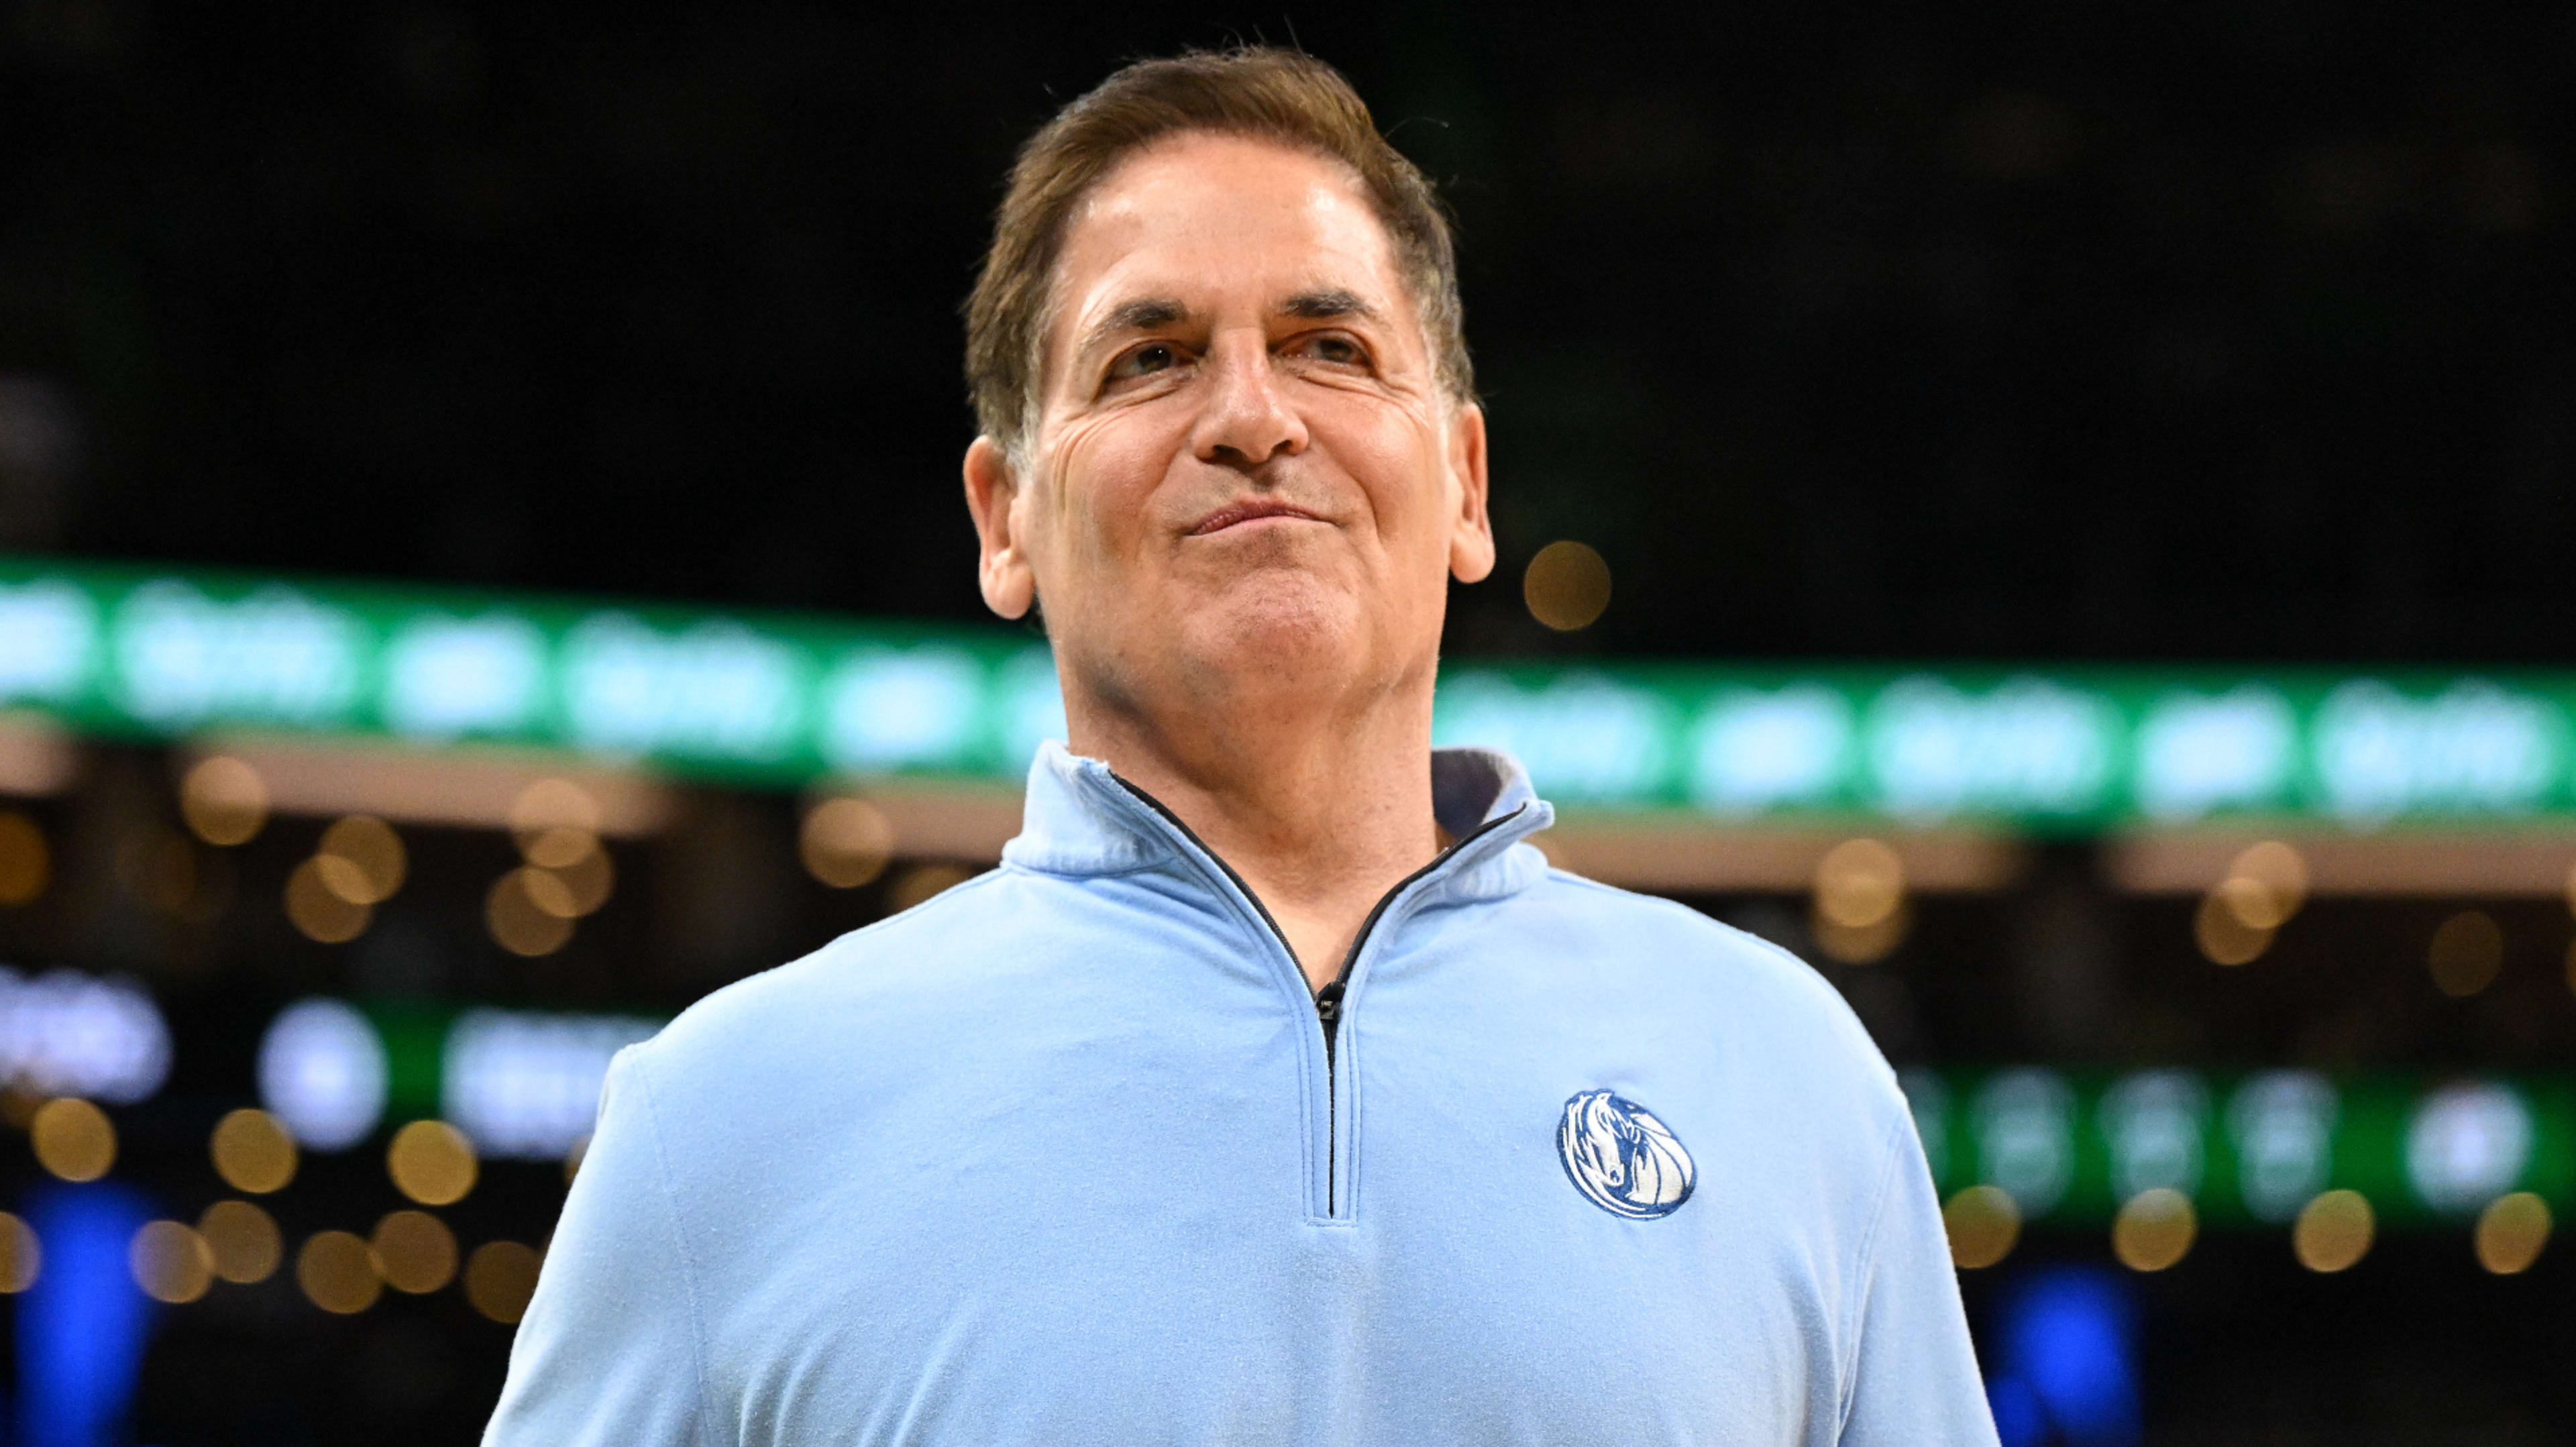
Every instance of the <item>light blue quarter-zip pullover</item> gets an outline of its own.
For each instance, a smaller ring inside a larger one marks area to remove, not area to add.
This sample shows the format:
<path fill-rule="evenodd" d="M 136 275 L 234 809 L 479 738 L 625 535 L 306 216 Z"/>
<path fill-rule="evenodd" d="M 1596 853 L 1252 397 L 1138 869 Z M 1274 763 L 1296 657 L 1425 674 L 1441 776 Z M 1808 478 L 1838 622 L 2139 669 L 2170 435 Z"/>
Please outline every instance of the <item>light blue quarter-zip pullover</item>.
<path fill-rule="evenodd" d="M 995 871 L 700 1003 L 613 1066 L 595 1139 L 563 1211 L 486 1442 L 501 1447 L 820 1447 L 824 1444 L 1691 1444 L 1937 1447 L 1994 1442 L 1923 1155 L 1892 1074 L 1836 994 L 1795 958 L 1690 911 L 1553 871 L 1523 838 L 1553 817 L 1510 759 L 1477 750 L 1434 755 L 1435 803 L 1457 845 L 1382 901 L 1334 989 L 1314 995 L 1257 899 L 1173 817 L 1098 764 L 1049 747 L 1032 768 L 1024 829 Z"/>

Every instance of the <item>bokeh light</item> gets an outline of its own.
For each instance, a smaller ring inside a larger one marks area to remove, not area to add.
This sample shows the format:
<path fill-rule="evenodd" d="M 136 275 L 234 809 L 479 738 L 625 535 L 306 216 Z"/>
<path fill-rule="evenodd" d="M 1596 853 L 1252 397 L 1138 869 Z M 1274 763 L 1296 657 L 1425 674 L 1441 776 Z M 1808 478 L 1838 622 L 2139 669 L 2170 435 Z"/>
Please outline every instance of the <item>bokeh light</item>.
<path fill-rule="evenodd" d="M 214 1254 L 197 1232 L 181 1222 L 157 1219 L 142 1226 L 133 1237 L 129 1250 L 129 1266 L 135 1282 L 148 1295 L 166 1304 L 186 1304 L 203 1296 L 214 1280 Z"/>
<path fill-rule="evenodd" d="M 250 1284 L 265 1280 L 277 1270 L 283 1258 L 283 1237 L 273 1218 L 264 1209 L 250 1202 L 227 1199 L 212 1203 L 200 1217 L 196 1230 L 212 1253 L 213 1270 L 218 1279 L 237 1284 Z"/>
<path fill-rule="evenodd" d="M 185 824 L 205 843 L 220 846 L 240 845 L 255 837 L 265 825 L 271 808 L 269 789 L 253 766 L 237 758 L 219 755 L 200 760 L 183 775 L 180 788 L 180 809 Z"/>
<path fill-rule="evenodd" d="M 289 874 L 284 893 L 286 913 L 298 931 L 314 941 L 327 944 L 346 943 L 364 932 L 373 918 L 371 906 L 349 900 L 326 880 L 322 859 L 306 859 Z M 340 872 L 354 873 L 354 867 L 344 863 Z"/>
<path fill-rule="evenodd" d="M 0 1212 L 0 1294 L 16 1294 L 30 1288 L 41 1274 L 43 1259 L 42 1245 L 33 1228 L 23 1219 L 12 1213 Z"/>
<path fill-rule="evenodd" d="M 485 920 L 492 939 L 511 954 L 532 958 L 553 953 L 570 940 L 573 932 L 573 899 L 568 888 L 546 871 L 523 865 L 497 879 L 486 896 Z"/>
<path fill-rule="evenodd" d="M 520 839 L 522 856 L 527 863 L 549 869 L 567 868 L 599 850 L 601 846 L 598 836 L 590 830 L 563 825 L 554 825 Z"/>
<path fill-rule="evenodd" d="M 1836 845 L 1820 859 L 1815 873 L 1811 930 L 1819 951 L 1844 964 L 1866 964 L 1882 959 L 1900 943 L 1911 918 L 1905 902 L 1905 877 L 1902 862 L 1894 849 L 1876 838 L 1855 838 Z"/>
<path fill-rule="evenodd" d="M 1523 583 L 1524 598 L 1530 614 L 1544 626 L 1561 633 L 1587 628 L 1604 614 L 1611 597 L 1611 572 L 1601 554 L 1587 544 L 1564 539 L 1542 547 L 1526 567 Z"/>
<path fill-rule="evenodd" d="M 2130 1269 L 2145 1272 L 2162 1271 L 2176 1264 L 2189 1252 L 2197 1236 L 2197 1216 L 2190 1197 L 2177 1190 L 2158 1186 L 2135 1194 L 2119 1208 L 2113 1223 L 2112 1239 L 2115 1256 Z"/>
<path fill-rule="evenodd" d="M 2449 916 L 2436 929 L 2428 946 L 2427 964 L 2435 986 L 2444 994 L 2459 999 L 2477 994 L 2494 981 L 2501 969 L 2505 947 L 2501 929 L 2492 916 L 2481 910 L 2467 910 Z"/>
<path fill-rule="evenodd" d="M 610 853 L 595 846 L 559 866 L 530 863 L 531 899 L 558 901 L 558 905 L 547 905 L 550 911 L 558 906 L 570 912 L 564 917 L 581 919 L 605 906 L 613 891 L 615 875 Z M 546 895 L 541 898 L 533 886 L 536 875 L 553 882 Z"/>
<path fill-rule="evenodd" d="M 1820 860 L 1816 871 L 1815 898 L 1817 912 L 1834 923 L 1856 929 L 1879 923 L 1894 913 L 1904 898 L 1905 880 L 1902 862 L 1893 848 L 1875 838 L 1855 838 L 1834 846 Z"/>
<path fill-rule="evenodd" d="M 31 1145 L 40 1164 L 51 1174 L 73 1183 L 97 1180 L 112 1168 L 118 1151 L 114 1126 L 98 1105 L 72 1096 L 50 1100 L 37 1109 L 29 1124 Z"/>
<path fill-rule="evenodd" d="M 2272 943 L 2273 931 L 2246 925 L 2222 888 L 2214 890 L 2203 898 L 2195 914 L 2194 925 L 2195 942 L 2205 958 L 2218 965 L 2235 966 L 2246 964 L 2261 956 Z"/>
<path fill-rule="evenodd" d="M 2290 845 L 2276 840 L 2257 843 L 2238 854 L 2215 894 L 2248 930 L 2276 931 L 2303 907 L 2309 888 L 2309 872 L 2303 857 Z"/>
<path fill-rule="evenodd" d="M 327 1312 L 346 1316 L 364 1311 L 380 1297 L 383 1285 L 366 1242 L 350 1232 L 337 1229 L 321 1231 L 308 1238 L 298 1254 L 296 1266 L 297 1283 L 308 1299 Z"/>
<path fill-rule="evenodd" d="M 408 1294 L 425 1294 L 443 1288 L 456 1275 L 458 1250 L 454 1234 L 437 1218 L 423 1211 L 404 1209 L 388 1213 L 379 1222 L 369 1243 L 377 1269 L 389 1286 Z"/>
<path fill-rule="evenodd" d="M 353 815 L 338 820 L 325 831 L 317 850 L 317 863 L 326 886 L 350 903 L 370 906 L 384 902 L 399 890 L 407 874 L 407 853 L 397 832 L 383 820 L 369 815 Z"/>
<path fill-rule="evenodd" d="M 565 778 L 545 778 L 532 783 L 517 796 L 509 812 L 511 829 L 523 855 L 532 863 L 546 864 L 548 860 L 535 857 L 535 851 L 570 847 L 561 841 L 547 842 L 552 831 L 567 831 L 579 835 L 596 836 L 602 828 L 603 816 L 597 800 L 588 790 Z"/>
<path fill-rule="evenodd" d="M 255 1108 L 239 1108 L 224 1115 L 209 1138 L 210 1155 L 219 1176 L 235 1189 L 250 1194 L 266 1194 L 280 1189 L 293 1179 L 300 1159 L 292 1136 L 274 1116 Z"/>
<path fill-rule="evenodd" d="M 2528 1270 L 2544 1251 L 2553 1229 L 2552 1212 L 2544 1199 L 2535 1193 L 2520 1191 L 2500 1196 L 2483 1210 L 2477 1222 L 2473 1239 L 2476 1257 L 2486 1270 L 2499 1275 L 2514 1275 Z"/>
<path fill-rule="evenodd" d="M 472 1145 L 462 1133 L 442 1120 L 414 1120 L 397 1131 L 388 1147 L 387 1170 L 394 1183 L 408 1198 L 427 1206 L 448 1206 L 468 1195 L 476 1183 L 480 1169 Z"/>
<path fill-rule="evenodd" d="M 887 907 L 890 912 L 899 912 L 916 906 L 973 877 L 972 871 L 954 865 L 932 863 L 915 866 L 898 875 L 887 890 Z"/>
<path fill-rule="evenodd" d="M 0 907 L 16 907 L 31 903 L 43 894 L 51 880 L 51 852 L 43 832 L 30 817 L 16 810 L 0 810 Z"/>
<path fill-rule="evenodd" d="M 514 1241 L 492 1241 L 477 1247 L 468 1260 L 464 1274 L 464 1287 L 469 1301 L 479 1313 L 499 1323 L 514 1324 L 522 1319 L 538 1278 L 542 1259 L 534 1249 Z"/>
<path fill-rule="evenodd" d="M 2366 1255 L 2375 1241 L 2376 1215 L 2365 1197 L 2349 1189 L 2335 1189 L 2318 1194 L 2301 1210 L 2293 1226 L 2292 1241 L 2293 1253 L 2302 1265 L 2318 1273 L 2335 1273 L 2350 1269 Z"/>
<path fill-rule="evenodd" d="M 1943 1207 L 1943 1220 L 1954 1264 L 1962 1269 L 1982 1269 L 1999 1263 L 2009 1255 L 2019 1240 L 2022 1215 L 2014 1198 L 2000 1187 L 1982 1183 L 1956 1192 Z"/>
<path fill-rule="evenodd" d="M 800 855 L 805 868 L 818 881 L 834 889 L 858 888 L 877 879 L 891 860 L 895 845 L 894 829 L 882 810 L 862 798 L 843 796 L 822 800 L 807 811 L 800 832 Z"/>

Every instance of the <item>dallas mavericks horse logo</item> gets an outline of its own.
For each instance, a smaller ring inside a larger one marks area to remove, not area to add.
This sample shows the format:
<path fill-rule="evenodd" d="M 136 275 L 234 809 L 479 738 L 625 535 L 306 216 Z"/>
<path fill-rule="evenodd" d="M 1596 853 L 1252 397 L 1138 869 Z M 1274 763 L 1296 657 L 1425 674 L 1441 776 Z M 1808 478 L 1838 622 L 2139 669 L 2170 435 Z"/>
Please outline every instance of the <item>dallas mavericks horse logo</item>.
<path fill-rule="evenodd" d="M 1557 1138 L 1563 1165 L 1572 1183 L 1589 1201 L 1618 1217 L 1641 1220 L 1668 1216 L 1689 1198 L 1696 1180 L 1693 1159 L 1672 1131 L 1645 1108 L 1604 1089 L 1581 1092 L 1567 1102 Z"/>

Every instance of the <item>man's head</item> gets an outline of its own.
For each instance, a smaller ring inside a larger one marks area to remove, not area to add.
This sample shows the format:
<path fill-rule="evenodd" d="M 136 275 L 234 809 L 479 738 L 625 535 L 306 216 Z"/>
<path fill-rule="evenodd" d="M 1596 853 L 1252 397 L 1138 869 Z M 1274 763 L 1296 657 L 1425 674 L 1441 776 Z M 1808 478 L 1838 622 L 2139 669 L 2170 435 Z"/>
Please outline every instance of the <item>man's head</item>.
<path fill-rule="evenodd" d="M 1363 105 L 1331 68 L 1294 52 L 1248 50 L 1132 65 L 1066 109 L 1023 149 L 969 313 L 969 375 L 984 432 L 966 458 L 966 486 L 983 544 L 982 590 L 995 611 L 1018 617 L 1043 598 L 1062 668 L 1110 705 L 1143 707 L 1171 690 L 1239 692 L 1254 659 L 1279 684 L 1388 686 L 1431 669 L 1450 575 L 1472 582 L 1491 568 L 1482 417 L 1473 400 L 1446 224 L 1422 176 L 1378 136 Z"/>

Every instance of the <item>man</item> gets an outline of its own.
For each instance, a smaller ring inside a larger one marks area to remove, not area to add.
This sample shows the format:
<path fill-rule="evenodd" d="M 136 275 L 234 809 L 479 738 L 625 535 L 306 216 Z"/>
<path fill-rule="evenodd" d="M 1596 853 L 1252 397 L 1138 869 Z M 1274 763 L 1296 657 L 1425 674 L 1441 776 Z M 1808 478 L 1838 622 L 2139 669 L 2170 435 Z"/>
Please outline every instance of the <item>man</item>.
<path fill-rule="evenodd" d="M 1445 586 L 1490 570 L 1485 437 L 1461 336 L 1448 232 L 1428 188 L 1332 70 L 1299 54 L 1258 49 L 1134 65 L 1066 109 L 1023 150 L 970 311 L 969 371 L 983 432 L 964 462 L 987 602 L 1006 617 L 1044 606 L 1071 732 L 1031 770 L 1025 827 L 995 872 L 700 1004 L 616 1064 L 486 1441 L 499 1444 L 1500 1443 L 1952 1444 L 1992 1442 L 1926 1167 L 1893 1078 L 1841 1002 L 1799 961 L 1679 907 L 1553 873 L 1526 839 L 1552 816 L 1508 758 L 1428 747 Z"/>

